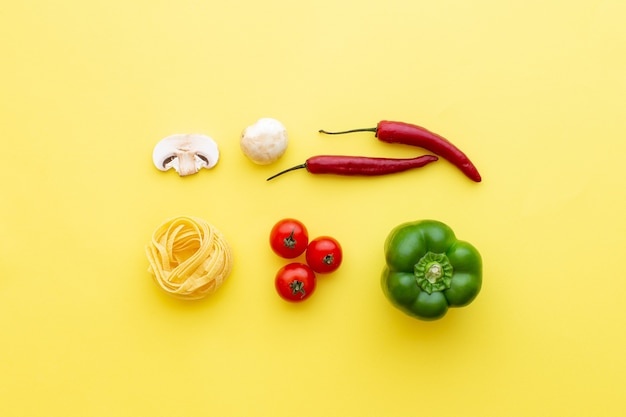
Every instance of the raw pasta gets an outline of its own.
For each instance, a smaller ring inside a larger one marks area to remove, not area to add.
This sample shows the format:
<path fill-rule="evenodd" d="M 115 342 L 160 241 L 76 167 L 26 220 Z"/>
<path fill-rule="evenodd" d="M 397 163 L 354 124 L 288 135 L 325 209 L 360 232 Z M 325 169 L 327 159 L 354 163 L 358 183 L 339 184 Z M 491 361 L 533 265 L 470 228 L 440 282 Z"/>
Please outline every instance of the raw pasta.
<path fill-rule="evenodd" d="M 150 264 L 149 271 L 158 285 L 166 292 L 176 297 L 186 299 L 200 299 L 215 292 L 227 278 L 232 270 L 233 260 L 232 249 L 220 231 L 204 220 L 195 217 L 179 216 L 166 221 L 154 231 L 151 242 L 146 246 L 146 253 Z"/>

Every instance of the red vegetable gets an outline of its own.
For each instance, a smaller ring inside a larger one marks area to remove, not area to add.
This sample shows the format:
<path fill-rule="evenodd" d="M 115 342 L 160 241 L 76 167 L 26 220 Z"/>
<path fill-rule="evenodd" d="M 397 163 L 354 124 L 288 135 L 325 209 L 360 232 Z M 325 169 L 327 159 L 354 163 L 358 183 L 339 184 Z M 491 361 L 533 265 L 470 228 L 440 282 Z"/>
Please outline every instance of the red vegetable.
<path fill-rule="evenodd" d="M 437 156 L 429 155 L 425 155 L 414 158 L 405 158 L 401 159 L 393 158 L 382 158 L 351 156 L 328 155 L 312 156 L 305 163 L 290 168 L 280 172 L 268 178 L 268 181 L 285 173 L 291 171 L 304 168 L 309 172 L 313 174 L 334 174 L 352 176 L 373 176 L 382 175 L 400 172 L 415 168 L 421 167 L 427 164 L 438 160 Z"/>
<path fill-rule="evenodd" d="M 277 272 L 275 279 L 275 288 L 280 297 L 287 301 L 294 302 L 300 302 L 305 300 L 311 296 L 315 291 L 317 280 L 315 273 L 309 266 L 304 264 L 295 262 L 284 266 Z"/>
<path fill-rule="evenodd" d="M 306 262 L 315 272 L 324 274 L 333 272 L 338 269 L 342 262 L 343 255 L 341 246 L 337 240 L 329 236 L 322 236 L 314 239 L 310 242 L 306 251 Z"/>
<path fill-rule="evenodd" d="M 388 121 L 380 121 L 376 128 L 366 128 L 335 132 L 320 130 L 320 133 L 331 134 L 339 134 L 368 131 L 375 132 L 377 138 L 382 141 L 389 143 L 397 143 L 421 147 L 430 151 L 444 158 L 459 168 L 467 177 L 476 182 L 481 182 L 481 177 L 477 169 L 465 154 L 448 140 L 443 137 L 424 128 L 416 125 L 402 122 Z"/>
<path fill-rule="evenodd" d="M 290 259 L 298 257 L 307 249 L 309 241 L 308 233 L 307 229 L 303 223 L 293 218 L 286 218 L 277 222 L 271 229 L 269 239 L 272 250 L 278 255 L 284 258 Z"/>

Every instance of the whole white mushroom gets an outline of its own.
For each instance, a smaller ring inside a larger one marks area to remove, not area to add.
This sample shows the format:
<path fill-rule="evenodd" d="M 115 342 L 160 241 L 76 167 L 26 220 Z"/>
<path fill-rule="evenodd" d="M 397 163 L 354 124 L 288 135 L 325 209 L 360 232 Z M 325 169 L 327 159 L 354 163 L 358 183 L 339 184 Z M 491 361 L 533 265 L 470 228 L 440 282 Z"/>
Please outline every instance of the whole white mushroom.
<path fill-rule="evenodd" d="M 280 158 L 285 152 L 288 144 L 288 136 L 285 128 L 282 123 L 277 120 L 270 118 L 261 118 L 255 123 L 247 127 L 242 133 L 240 143 L 241 149 L 245 156 L 255 163 L 261 165 L 266 165 L 274 162 Z"/>

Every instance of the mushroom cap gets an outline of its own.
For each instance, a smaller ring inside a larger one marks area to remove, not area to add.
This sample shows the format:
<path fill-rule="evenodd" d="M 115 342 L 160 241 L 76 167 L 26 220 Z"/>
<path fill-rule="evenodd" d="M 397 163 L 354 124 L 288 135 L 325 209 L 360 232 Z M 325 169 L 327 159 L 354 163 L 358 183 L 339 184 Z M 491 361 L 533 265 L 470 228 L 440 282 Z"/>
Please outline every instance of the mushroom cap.
<path fill-rule="evenodd" d="M 173 168 L 182 176 L 194 174 L 203 168 L 208 169 L 213 168 L 217 163 L 219 159 L 219 150 L 217 144 L 211 137 L 201 134 L 174 134 L 164 138 L 157 143 L 153 151 L 153 163 L 160 171 L 166 171 Z"/>
<path fill-rule="evenodd" d="M 247 127 L 242 133 L 240 144 L 242 152 L 253 162 L 260 165 L 266 165 L 274 162 L 278 159 L 285 153 L 288 143 L 287 131 L 280 121 L 270 118 L 261 118 L 255 123 Z"/>

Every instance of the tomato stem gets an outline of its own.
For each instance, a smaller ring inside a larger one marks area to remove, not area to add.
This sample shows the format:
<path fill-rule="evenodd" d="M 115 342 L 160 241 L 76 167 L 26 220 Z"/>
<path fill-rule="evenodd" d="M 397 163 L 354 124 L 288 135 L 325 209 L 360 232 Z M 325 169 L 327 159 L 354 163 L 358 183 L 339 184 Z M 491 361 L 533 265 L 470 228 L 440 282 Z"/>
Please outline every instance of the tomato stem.
<path fill-rule="evenodd" d="M 284 246 L 290 249 L 295 249 L 295 246 L 297 242 L 294 238 L 295 228 L 291 231 L 291 232 L 289 236 L 283 239 Z"/>
<path fill-rule="evenodd" d="M 290 289 L 292 290 L 292 294 L 295 295 L 299 293 L 301 293 L 301 297 L 299 298 L 303 298 L 306 296 L 306 292 L 304 289 L 304 282 L 297 280 L 293 280 L 289 285 Z"/>

